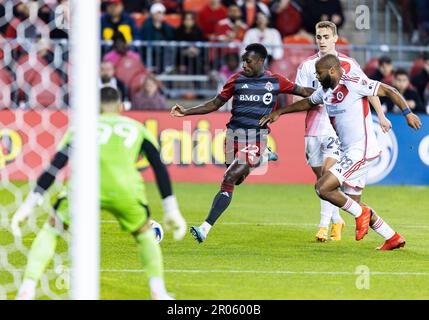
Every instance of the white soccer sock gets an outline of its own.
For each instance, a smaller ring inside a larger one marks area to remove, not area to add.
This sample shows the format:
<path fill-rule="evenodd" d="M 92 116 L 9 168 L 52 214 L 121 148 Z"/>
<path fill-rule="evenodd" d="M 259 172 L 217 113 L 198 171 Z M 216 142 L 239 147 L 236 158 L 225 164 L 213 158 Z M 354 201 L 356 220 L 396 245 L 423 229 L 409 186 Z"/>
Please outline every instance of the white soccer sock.
<path fill-rule="evenodd" d="M 207 235 L 209 232 L 212 226 L 207 222 L 205 221 L 201 224 L 200 228 L 201 232 L 205 235 L 203 236 L 207 236 Z"/>
<path fill-rule="evenodd" d="M 151 277 L 149 280 L 149 284 L 151 292 L 152 293 L 159 295 L 162 295 L 167 294 L 164 281 L 163 278 L 159 277 Z"/>
<path fill-rule="evenodd" d="M 329 227 L 330 219 L 331 221 L 332 211 L 332 207 L 333 205 L 329 202 L 325 200 L 320 199 L 321 213 L 320 211 L 321 217 L 319 227 Z"/>
<path fill-rule="evenodd" d="M 375 232 L 381 236 L 386 240 L 390 239 L 395 233 L 395 232 L 388 224 L 384 222 L 382 218 L 378 217 L 378 218 L 374 224 L 370 226 Z"/>
<path fill-rule="evenodd" d="M 341 217 L 339 208 L 336 206 L 332 205 L 332 223 L 338 223 L 343 221 L 343 219 Z"/>
<path fill-rule="evenodd" d="M 342 208 L 342 209 L 351 214 L 356 218 L 360 216 L 362 212 L 362 207 L 355 201 L 349 197 L 347 197 L 347 201 L 345 205 Z"/>
<path fill-rule="evenodd" d="M 16 299 L 19 300 L 34 300 L 36 292 L 37 283 L 38 282 L 30 278 L 26 278 L 28 279 L 24 279 L 23 283 L 21 285 L 18 293 Z"/>

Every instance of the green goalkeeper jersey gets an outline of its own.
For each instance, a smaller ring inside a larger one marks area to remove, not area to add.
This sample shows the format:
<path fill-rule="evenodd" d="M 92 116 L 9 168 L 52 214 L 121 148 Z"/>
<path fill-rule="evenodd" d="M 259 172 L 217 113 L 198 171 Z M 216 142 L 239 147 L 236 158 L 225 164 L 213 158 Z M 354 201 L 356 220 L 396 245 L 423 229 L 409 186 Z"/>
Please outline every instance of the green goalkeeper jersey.
<path fill-rule="evenodd" d="M 156 138 L 139 122 L 128 117 L 113 113 L 104 113 L 100 115 L 98 123 L 98 140 L 100 148 L 100 191 L 101 201 L 109 199 L 129 198 L 140 199 L 146 204 L 143 179 L 136 167 L 136 163 L 140 154 L 144 156 L 142 149 L 143 142 L 147 140 L 158 149 L 159 148 Z M 71 137 L 70 131 L 68 131 L 59 145 L 57 149 L 61 150 L 65 145 L 70 143 Z"/>

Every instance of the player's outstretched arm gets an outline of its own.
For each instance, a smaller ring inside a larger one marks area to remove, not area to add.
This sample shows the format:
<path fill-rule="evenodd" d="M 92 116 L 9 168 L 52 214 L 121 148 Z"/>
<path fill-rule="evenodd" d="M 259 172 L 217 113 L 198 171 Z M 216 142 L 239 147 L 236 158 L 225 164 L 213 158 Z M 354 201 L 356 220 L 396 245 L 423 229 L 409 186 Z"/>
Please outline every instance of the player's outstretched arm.
<path fill-rule="evenodd" d="M 277 121 L 280 116 L 287 113 L 292 113 L 304 111 L 308 110 L 315 106 L 315 105 L 311 103 L 309 98 L 306 98 L 287 106 L 282 107 L 271 113 L 261 118 L 259 122 L 260 126 L 264 126 L 273 122 Z"/>
<path fill-rule="evenodd" d="M 295 85 L 294 89 L 293 94 L 301 97 L 308 97 L 312 95 L 315 90 L 314 88 L 308 87 L 302 87 L 298 85 L 295 84 Z"/>
<path fill-rule="evenodd" d="M 25 220 L 29 216 L 33 213 L 35 207 L 40 204 L 43 200 L 43 195 L 50 187 L 54 182 L 57 174 L 62 168 L 66 166 L 69 156 L 69 152 L 70 146 L 66 145 L 65 147 L 56 153 L 51 162 L 49 167 L 38 177 L 35 189 L 29 193 L 25 200 L 14 215 L 12 219 L 11 228 L 14 236 L 21 237 L 21 232 L 19 226 L 19 224 Z"/>
<path fill-rule="evenodd" d="M 404 97 L 400 94 L 398 90 L 388 85 L 381 83 L 377 92 L 377 96 L 387 96 L 401 109 L 403 114 L 406 118 L 408 124 L 411 128 L 415 129 L 419 129 L 422 124 L 418 116 L 413 113 L 409 107 Z"/>
<path fill-rule="evenodd" d="M 380 100 L 378 96 L 372 96 L 368 97 L 368 99 L 371 104 L 376 112 L 378 117 L 381 128 L 384 133 L 388 132 L 392 127 L 390 120 L 388 120 L 383 111 L 382 108 Z"/>
<path fill-rule="evenodd" d="M 225 102 L 220 99 L 216 97 L 208 101 L 203 104 L 190 108 L 184 108 L 183 106 L 176 104 L 176 105 L 172 107 L 170 114 L 175 117 L 180 117 L 192 115 L 206 114 L 217 110 L 221 107 L 222 107 Z"/>

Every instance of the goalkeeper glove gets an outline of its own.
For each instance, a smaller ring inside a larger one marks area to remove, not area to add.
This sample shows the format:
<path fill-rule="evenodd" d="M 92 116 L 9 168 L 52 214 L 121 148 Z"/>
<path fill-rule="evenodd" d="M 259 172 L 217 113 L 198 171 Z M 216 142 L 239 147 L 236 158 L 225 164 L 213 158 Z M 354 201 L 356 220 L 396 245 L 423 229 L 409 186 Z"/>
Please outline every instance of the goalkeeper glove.
<path fill-rule="evenodd" d="M 164 226 L 167 231 L 172 230 L 173 232 L 173 238 L 176 240 L 181 240 L 185 236 L 186 232 L 186 228 L 187 228 L 185 219 L 183 217 L 180 212 L 176 198 L 173 194 L 163 199 L 162 202 L 164 213 L 164 218 L 163 220 Z"/>

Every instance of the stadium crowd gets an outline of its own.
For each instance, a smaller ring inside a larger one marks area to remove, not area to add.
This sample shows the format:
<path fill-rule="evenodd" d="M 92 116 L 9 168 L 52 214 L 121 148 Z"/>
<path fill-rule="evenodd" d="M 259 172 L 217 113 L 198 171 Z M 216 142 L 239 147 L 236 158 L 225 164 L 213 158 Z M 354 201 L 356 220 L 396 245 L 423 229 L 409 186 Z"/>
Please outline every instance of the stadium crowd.
<path fill-rule="evenodd" d="M 215 69 L 199 62 L 205 53 L 201 47 L 190 45 L 175 51 L 167 47 L 151 51 L 136 47 L 135 42 L 157 40 L 222 43 L 242 45 L 258 42 L 268 46 L 271 67 L 287 62 L 287 68 L 296 70 L 303 56 L 294 57 L 290 50 L 277 47 L 287 43 L 295 43 L 314 44 L 314 26 L 318 21 L 329 20 L 335 23 L 340 30 L 346 21 L 341 0 L 101 0 L 101 39 L 105 41 L 100 72 L 100 86 L 110 85 L 118 88 L 131 109 L 143 110 L 168 108 L 163 91 L 163 85 L 156 76 L 163 73 L 188 74 L 215 74 L 218 79 L 225 79 L 239 69 L 239 49 L 226 49 L 216 56 L 216 48 L 208 51 L 210 58 L 216 57 L 220 62 Z M 0 108 L 19 107 L 31 108 L 38 107 L 68 107 L 67 71 L 68 63 L 67 45 L 63 45 L 60 59 L 54 57 L 60 53 L 46 39 L 68 39 L 69 0 L 15 0 L 11 1 L 0 1 L 0 40 L 4 44 L 0 48 Z M 405 94 L 415 112 L 426 113 L 429 108 L 429 53 L 414 62 L 411 70 L 397 69 L 389 56 L 377 57 L 367 62 L 364 70 L 368 76 L 392 85 Z M 405 26 L 414 45 L 427 45 L 429 41 L 429 2 L 422 0 L 401 0 L 400 4 L 404 10 Z M 31 50 L 36 50 L 36 63 L 28 64 Z M 396 112 L 397 108 L 385 102 L 385 112 Z M 152 61 L 161 61 L 153 66 L 145 65 L 149 54 Z M 22 40 L 33 39 L 35 45 L 25 46 Z M 63 20 L 58 24 L 59 12 Z M 344 44 L 347 40 L 342 38 Z"/>

